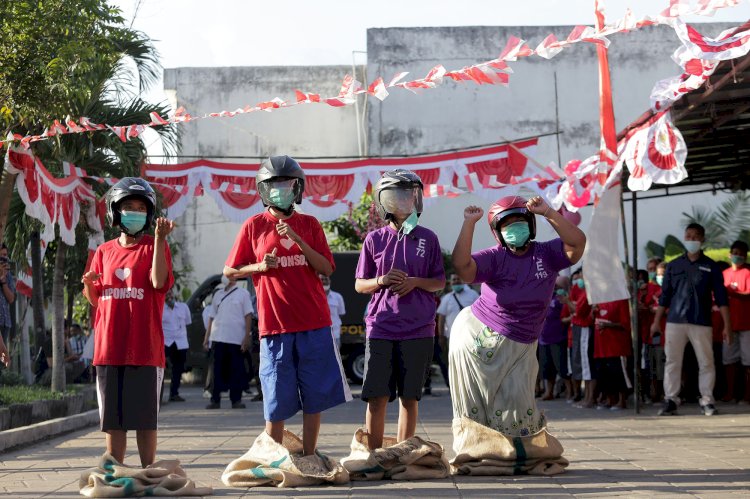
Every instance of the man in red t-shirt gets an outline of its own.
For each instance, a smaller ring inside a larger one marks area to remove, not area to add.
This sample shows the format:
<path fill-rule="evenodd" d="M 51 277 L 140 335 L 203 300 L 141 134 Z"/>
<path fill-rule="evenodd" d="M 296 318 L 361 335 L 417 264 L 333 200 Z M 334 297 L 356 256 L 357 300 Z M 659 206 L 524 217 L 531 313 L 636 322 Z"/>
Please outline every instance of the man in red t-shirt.
<path fill-rule="evenodd" d="M 594 312 L 596 337 L 594 343 L 594 356 L 597 368 L 596 378 L 599 380 L 600 390 L 610 400 L 605 405 L 613 410 L 617 410 L 626 408 L 627 391 L 633 386 L 628 373 L 628 357 L 632 356 L 632 342 L 630 332 L 630 313 L 627 299 L 595 305 Z"/>
<path fill-rule="evenodd" d="M 725 368 L 727 383 L 727 393 L 723 399 L 730 402 L 735 396 L 735 381 L 737 374 L 737 363 L 741 360 L 745 373 L 745 392 L 742 398 L 745 402 L 750 402 L 750 268 L 747 264 L 748 244 L 738 240 L 733 243 L 730 250 L 731 267 L 723 271 L 724 284 L 728 291 L 730 316 L 733 332 L 728 343 L 723 344 L 723 363 Z"/>
<path fill-rule="evenodd" d="M 101 430 L 106 433 L 107 453 L 120 463 L 124 461 L 127 430 L 135 430 L 141 463 L 144 468 L 154 462 L 157 443 L 157 421 L 165 361 L 162 317 L 166 293 L 173 284 L 171 255 L 166 239 L 173 229 L 173 222 L 164 218 L 155 219 L 155 237 L 144 233 L 152 226 L 156 209 L 156 194 L 144 179 L 127 177 L 120 180 L 106 194 L 107 219 L 112 226 L 121 230 L 120 236 L 99 246 L 93 256 L 90 268 L 83 276 L 84 294 L 96 311 L 95 326 L 95 352 L 93 363 L 96 367 L 96 379 L 100 408 Z"/>
<path fill-rule="evenodd" d="M 595 405 L 594 401 L 596 386 L 593 364 L 594 340 L 592 309 L 588 301 L 585 290 L 585 286 L 581 267 L 571 275 L 573 285 L 570 291 L 570 301 L 573 306 L 573 314 L 571 320 L 571 327 L 573 335 L 573 345 L 571 358 L 572 364 L 572 376 L 574 385 L 584 381 L 584 399 L 578 407 L 591 408 Z"/>
<path fill-rule="evenodd" d="M 298 163 L 289 156 L 275 156 L 263 161 L 255 178 L 258 192 L 267 210 L 248 219 L 242 226 L 225 264 L 224 274 L 231 279 L 252 277 L 256 290 L 261 346 L 259 375 L 262 386 L 266 431 L 279 445 L 283 441 L 285 421 L 303 409 L 303 451 L 305 456 L 315 456 L 321 412 L 352 399 L 331 329 L 332 324 L 327 298 L 318 274 L 330 276 L 334 270 L 334 261 L 321 225 L 314 217 L 295 212 L 293 205 L 301 203 L 305 182 L 304 172 Z"/>

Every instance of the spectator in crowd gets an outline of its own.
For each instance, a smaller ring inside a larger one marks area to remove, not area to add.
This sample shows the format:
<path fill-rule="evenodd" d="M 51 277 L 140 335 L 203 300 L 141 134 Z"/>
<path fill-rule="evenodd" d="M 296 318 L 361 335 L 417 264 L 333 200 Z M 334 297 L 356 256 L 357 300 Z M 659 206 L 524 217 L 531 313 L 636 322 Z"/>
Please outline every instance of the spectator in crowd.
<path fill-rule="evenodd" d="M 649 330 L 648 343 L 648 355 L 649 377 L 651 386 L 650 393 L 651 401 L 655 403 L 663 399 L 663 387 L 666 358 L 664 346 L 665 344 L 665 335 L 659 332 L 655 333 L 651 333 L 651 326 L 655 318 L 656 309 L 658 308 L 658 296 L 657 303 L 653 310 L 654 314 L 648 326 Z M 655 282 L 660 288 L 659 297 L 661 293 L 661 287 L 667 266 L 666 262 L 660 262 L 657 266 L 656 271 Z M 664 332 L 666 325 L 666 315 L 663 314 L 659 330 Z"/>
<path fill-rule="evenodd" d="M 125 458 L 128 430 L 135 430 L 141 464 L 145 468 L 154 462 L 157 448 L 157 422 L 165 362 L 162 317 L 165 295 L 173 284 L 171 255 L 166 238 L 173 231 L 174 223 L 164 218 L 156 218 L 154 237 L 146 234 L 153 224 L 157 209 L 155 192 L 149 183 L 140 178 L 126 177 L 119 181 L 106 192 L 105 201 L 109 224 L 120 231 L 119 237 L 106 242 L 97 248 L 91 260 L 90 270 L 83 275 L 84 294 L 96 311 L 95 361 L 101 430 L 106 433 L 107 453 L 121 464 Z"/>
<path fill-rule="evenodd" d="M 209 340 L 208 349 L 204 346 L 206 362 L 205 371 L 205 378 L 203 398 L 210 399 L 213 391 L 213 351 L 211 347 L 210 338 Z M 204 331 L 207 331 L 211 313 L 213 300 L 217 292 L 225 287 L 224 280 L 223 278 L 221 283 L 214 287 L 210 294 L 204 299 L 203 303 L 202 318 L 204 329 Z M 228 283 L 228 278 L 225 282 Z"/>
<path fill-rule="evenodd" d="M 383 174 L 373 189 L 374 202 L 382 219 L 388 221 L 388 225 L 370 233 L 366 236 L 357 266 L 355 289 L 361 293 L 372 294 L 366 324 L 366 363 L 361 399 L 367 403 L 366 424 L 370 450 L 382 448 L 387 406 L 389 402 L 399 399 L 399 412 L 397 438 L 400 443 L 415 435 L 418 417 L 418 405 L 433 357 L 436 326 L 436 301 L 434 293 L 443 289 L 446 283 L 441 250 L 437 236 L 430 230 L 417 224 L 423 205 L 423 184 L 418 174 L 405 170 L 393 170 Z"/>
<path fill-rule="evenodd" d="M 730 249 L 731 267 L 723 271 L 724 284 L 728 291 L 730 315 L 733 332 L 729 342 L 723 345 L 723 361 L 727 384 L 727 390 L 723 400 L 728 401 L 736 399 L 746 403 L 750 402 L 750 268 L 747 264 L 748 245 L 744 241 L 738 240 L 733 243 Z M 744 394 L 738 396 L 736 388 L 736 382 L 739 372 L 740 362 L 744 369 Z"/>
<path fill-rule="evenodd" d="M 88 338 L 84 335 L 80 325 L 74 323 L 65 329 L 66 340 L 64 345 L 66 368 L 66 378 L 70 378 L 73 382 L 77 383 L 88 380 L 88 370 L 89 360 L 82 358 L 86 344 Z"/>
<path fill-rule="evenodd" d="M 423 395 L 439 396 L 438 392 L 432 392 L 432 364 L 437 363 L 440 369 L 447 387 L 449 387 L 449 378 L 448 367 L 443 358 L 442 342 L 444 338 L 441 332 L 436 316 L 433 355 L 432 362 L 428 365 L 423 393 Z M 436 306 L 439 307 L 441 297 L 440 297 L 439 291 L 434 294 Z"/>
<path fill-rule="evenodd" d="M 251 347 L 244 353 L 245 365 L 248 373 L 246 385 L 243 391 L 248 395 L 252 394 L 250 386 L 252 381 L 255 380 L 257 393 L 250 399 L 253 402 L 263 401 L 263 396 L 262 387 L 259 376 L 259 365 L 260 343 L 258 326 L 257 305 L 257 294 L 252 279 L 247 279 L 247 289 L 250 294 L 253 312 L 252 315 Z"/>
<path fill-rule="evenodd" d="M 184 398 L 179 395 L 179 389 L 182 375 L 184 371 L 189 346 L 187 332 L 187 327 L 192 321 L 190 310 L 186 304 L 175 299 L 174 289 L 170 289 L 167 294 L 162 319 L 164 333 L 165 355 L 169 360 L 171 367 L 171 379 L 169 401 L 174 402 L 185 402 Z"/>
<path fill-rule="evenodd" d="M 449 347 L 450 333 L 455 318 L 462 309 L 472 305 L 478 299 L 479 294 L 463 282 L 457 274 L 451 274 L 450 279 L 451 291 L 442 296 L 439 301 L 436 318 L 436 339 L 433 359 L 438 362 L 447 386 L 449 386 L 448 368 L 443 358 L 444 356 L 443 352 L 447 352 Z M 425 394 L 432 394 L 430 385 L 432 377 L 428 375 L 427 384 L 425 388 Z"/>
<path fill-rule="evenodd" d="M 658 265 L 662 263 L 662 259 L 657 257 L 651 257 L 647 262 L 646 270 L 647 272 L 647 282 L 656 283 L 657 269 Z"/>
<path fill-rule="evenodd" d="M 12 273 L 10 267 L 10 261 L 8 255 L 8 249 L 5 243 L 0 243 L 0 335 L 4 345 L 8 345 L 10 340 L 11 320 L 10 305 L 14 303 L 16 297 L 15 278 Z"/>
<path fill-rule="evenodd" d="M 630 332 L 630 314 L 628 300 L 619 300 L 600 304 L 594 306 L 595 328 L 594 355 L 599 389 L 603 396 L 603 402 L 601 406 L 615 410 L 626 409 L 627 391 L 632 388 L 628 366 L 628 358 L 632 356 L 632 344 Z"/>
<path fill-rule="evenodd" d="M 6 367 L 10 367 L 10 356 L 4 341 L 0 335 L 0 362 Z"/>
<path fill-rule="evenodd" d="M 564 381 L 566 399 L 571 398 L 572 389 L 567 360 L 568 332 L 568 323 L 564 322 L 567 297 L 569 286 L 569 279 L 564 276 L 559 276 L 556 281 L 554 294 L 550 303 L 539 340 L 539 345 L 542 375 L 545 381 L 545 390 L 541 400 L 553 400 L 555 383 L 558 376 Z"/>
<path fill-rule="evenodd" d="M 341 332 L 342 318 L 346 313 L 345 305 L 343 297 L 341 294 L 332 290 L 330 284 L 330 276 L 320 274 L 320 279 L 327 297 L 327 301 L 331 316 L 332 323 L 331 328 L 332 334 L 336 342 L 337 348 L 341 349 Z"/>
<path fill-rule="evenodd" d="M 594 320 L 592 314 L 592 308 L 588 301 L 581 267 L 572 273 L 572 284 L 570 292 L 570 302 L 573 306 L 571 321 L 571 327 L 573 335 L 573 346 L 571 358 L 572 362 L 572 376 L 574 385 L 583 381 L 584 387 L 583 399 L 577 406 L 581 408 L 595 408 L 596 377 L 595 379 L 593 362 L 594 358 Z"/>
<path fill-rule="evenodd" d="M 653 321 L 655 312 L 658 305 L 658 298 L 661 293 L 661 287 L 655 282 L 656 276 L 656 267 L 658 264 L 654 266 L 653 277 L 651 271 L 640 269 L 637 272 L 637 303 L 639 338 L 639 346 L 641 353 L 641 364 L 640 366 L 642 379 L 641 388 L 642 392 L 641 396 L 642 400 L 651 397 L 651 370 L 649 362 L 650 358 L 651 340 L 650 328 Z M 649 259 L 650 264 L 658 259 Z"/>
<path fill-rule="evenodd" d="M 204 339 L 204 349 L 208 350 L 210 344 L 213 354 L 213 384 L 211 400 L 205 409 L 220 409 L 221 393 L 228 389 L 232 409 L 243 409 L 247 406 L 241 401 L 247 375 L 243 354 L 251 345 L 252 318 L 253 310 L 249 292 L 237 284 L 237 279 L 222 275 L 223 288 L 216 292 L 212 301 L 208 325 Z"/>
<path fill-rule="evenodd" d="M 661 332 L 661 320 L 668 307 L 665 342 L 666 363 L 664 384 L 665 402 L 658 415 L 672 415 L 677 413 L 683 357 L 686 344 L 690 342 L 694 348 L 699 365 L 699 384 L 701 396 L 699 404 L 704 415 L 709 416 L 716 414 L 713 392 L 715 381 L 715 371 L 712 344 L 711 311 L 714 300 L 719 307 L 724 322 L 723 335 L 725 341 L 729 340 L 732 332 L 729 314 L 727 293 L 722 275 L 717 264 L 702 252 L 701 246 L 705 238 L 705 229 L 697 223 L 692 223 L 686 227 L 683 243 L 687 252 L 668 264 L 664 278 L 659 303 L 651 329 L 651 334 Z"/>

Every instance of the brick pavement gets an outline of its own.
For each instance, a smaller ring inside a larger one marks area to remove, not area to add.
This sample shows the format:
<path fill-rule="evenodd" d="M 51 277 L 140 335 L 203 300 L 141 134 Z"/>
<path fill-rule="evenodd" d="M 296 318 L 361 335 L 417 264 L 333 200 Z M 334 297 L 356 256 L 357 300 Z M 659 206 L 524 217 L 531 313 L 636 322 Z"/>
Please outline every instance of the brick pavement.
<path fill-rule="evenodd" d="M 164 405 L 160 421 L 159 456 L 180 459 L 189 475 L 201 485 L 213 485 L 216 496 L 246 497 L 257 496 L 299 497 L 379 497 L 556 496 L 592 497 L 611 496 L 690 496 L 705 497 L 750 496 L 750 406 L 719 405 L 722 415 L 710 418 L 699 415 L 697 405 L 685 406 L 680 417 L 654 418 L 656 408 L 649 407 L 637 418 L 633 413 L 575 409 L 559 400 L 539 404 L 550 420 L 550 429 L 562 442 L 571 465 L 567 473 L 553 477 L 452 477 L 441 481 L 397 482 L 354 482 L 350 486 L 294 489 L 227 489 L 218 479 L 226 464 L 246 451 L 263 426 L 261 404 L 249 402 L 246 410 L 204 411 L 205 401 L 196 387 L 185 387 L 183 393 L 189 402 Z M 103 437 L 95 427 L 0 455 L 0 492 L 11 498 L 79 498 L 77 480 L 82 470 L 95 464 L 103 449 Z M 323 452 L 336 457 L 346 456 L 351 436 L 364 417 L 365 404 L 357 400 L 325 413 L 319 447 Z M 440 397 L 426 397 L 421 404 L 419 434 L 442 443 L 451 455 L 450 403 L 447 391 L 443 389 Z M 395 431 L 396 405 L 391 403 L 387 431 Z M 137 464 L 134 437 L 131 442 L 126 463 Z M 301 431 L 301 416 L 291 420 L 290 430 Z"/>

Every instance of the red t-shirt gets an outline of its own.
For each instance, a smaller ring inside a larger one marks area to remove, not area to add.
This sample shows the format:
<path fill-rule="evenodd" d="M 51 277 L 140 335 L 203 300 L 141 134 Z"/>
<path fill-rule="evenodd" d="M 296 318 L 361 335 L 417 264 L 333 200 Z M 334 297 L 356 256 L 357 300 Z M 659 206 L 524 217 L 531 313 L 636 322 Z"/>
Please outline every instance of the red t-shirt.
<path fill-rule="evenodd" d="M 570 298 L 575 307 L 571 322 L 574 325 L 584 327 L 589 327 L 594 324 L 592 316 L 592 309 L 589 303 L 584 289 L 582 289 L 575 285 L 571 287 L 570 294 Z"/>
<path fill-rule="evenodd" d="M 126 248 L 122 247 L 116 238 L 97 247 L 89 269 L 101 275 L 95 284 L 99 297 L 96 308 L 94 365 L 112 365 L 151 366 L 164 367 L 165 363 L 162 317 L 166 292 L 173 286 L 171 252 L 167 243 L 165 248 L 168 276 L 165 285 L 159 289 L 154 288 L 150 280 L 154 250 L 154 237 L 145 234 L 136 245 Z"/>
<path fill-rule="evenodd" d="M 750 294 L 737 294 L 740 293 L 750 293 L 750 268 L 744 265 L 736 270 L 729 268 L 723 271 L 724 280 L 724 284 L 727 289 L 729 297 L 729 305 L 731 325 L 734 331 L 746 331 L 750 330 Z"/>
<path fill-rule="evenodd" d="M 275 227 L 280 221 L 268 211 L 249 218 L 243 225 L 226 261 L 226 266 L 237 269 L 263 260 L 264 255 L 277 249 L 276 255 L 279 259 L 279 267 L 263 273 L 256 273 L 252 275 L 257 295 L 260 336 L 312 330 L 332 325 L 327 298 L 317 273 L 307 262 L 299 246 L 286 237 L 279 236 Z M 333 257 L 320 224 L 314 217 L 294 212 L 285 222 L 313 249 L 334 264 Z"/>
<path fill-rule="evenodd" d="M 595 325 L 594 354 L 594 358 L 601 358 L 625 356 L 632 355 L 632 342 L 630 332 L 630 314 L 628 300 L 619 300 L 617 301 L 604 303 L 596 305 L 594 312 L 595 320 L 601 319 L 620 324 L 624 326 L 624 328 L 603 327 L 598 324 Z"/>
<path fill-rule="evenodd" d="M 638 314 L 639 324 L 638 324 L 642 342 L 650 345 L 650 328 L 653 322 L 654 318 L 655 309 L 658 305 L 658 299 L 661 293 L 661 287 L 654 283 L 649 282 L 645 289 L 638 289 L 638 296 L 639 307 Z M 645 307 L 645 309 L 640 308 Z"/>
<path fill-rule="evenodd" d="M 560 315 L 561 319 L 565 319 L 570 317 L 571 315 L 570 309 L 565 302 L 562 307 Z M 573 342 L 572 329 L 569 322 L 567 326 L 568 344 L 568 348 L 573 348 Z"/>

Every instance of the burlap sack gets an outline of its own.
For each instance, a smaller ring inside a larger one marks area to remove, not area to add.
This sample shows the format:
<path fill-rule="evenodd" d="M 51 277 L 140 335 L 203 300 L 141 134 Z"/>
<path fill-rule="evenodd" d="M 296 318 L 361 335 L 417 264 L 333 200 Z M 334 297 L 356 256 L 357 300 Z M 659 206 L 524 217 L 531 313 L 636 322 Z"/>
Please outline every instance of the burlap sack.
<path fill-rule="evenodd" d="M 563 448 L 559 441 L 544 429 L 532 435 L 512 438 L 467 418 L 455 418 L 452 425 L 456 455 L 451 464 L 454 473 L 472 475 L 514 475 L 518 474 L 549 475 L 562 473 L 569 463 L 562 455 Z"/>
<path fill-rule="evenodd" d="M 213 495 L 212 487 L 197 487 L 193 481 L 188 479 L 178 460 L 164 460 L 158 461 L 144 469 L 123 465 L 106 453 L 101 459 L 99 466 L 83 472 L 79 480 L 79 492 L 86 497 L 132 497 L 155 496 L 202 496 Z"/>
<path fill-rule="evenodd" d="M 416 436 L 399 443 L 395 437 L 383 437 L 383 447 L 372 451 L 368 447 L 368 433 L 360 427 L 354 435 L 351 445 L 351 454 L 341 462 L 352 480 L 380 480 L 384 479 L 407 480 L 446 478 L 449 474 L 450 468 L 442 446 L 434 442 L 426 441 Z"/>
<path fill-rule="evenodd" d="M 297 436 L 285 430 L 283 438 L 283 445 L 278 444 L 264 431 L 258 436 L 250 449 L 241 457 L 231 462 L 224 471 L 221 478 L 225 485 L 235 487 L 251 487 L 262 486 L 293 487 L 317 485 L 326 483 L 335 485 L 349 483 L 349 476 L 346 470 L 336 461 L 320 454 L 312 456 L 302 456 L 303 447 L 302 442 Z"/>

